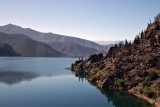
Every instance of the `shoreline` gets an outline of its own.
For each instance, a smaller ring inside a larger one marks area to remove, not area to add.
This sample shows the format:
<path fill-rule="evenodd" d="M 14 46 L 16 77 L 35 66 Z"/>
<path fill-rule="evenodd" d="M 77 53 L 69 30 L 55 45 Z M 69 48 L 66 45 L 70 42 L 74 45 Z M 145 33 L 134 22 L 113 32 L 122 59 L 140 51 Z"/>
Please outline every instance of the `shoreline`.
<path fill-rule="evenodd" d="M 134 96 L 139 98 L 147 102 L 153 106 L 158 107 L 160 107 L 160 102 L 156 101 L 156 99 L 146 97 L 145 95 L 137 93 L 138 92 L 134 90 L 135 86 L 134 88 L 127 90 L 123 90 L 109 89 L 108 90 L 118 91 L 123 92 L 124 91 L 128 93 L 129 94 L 134 95 Z M 81 77 L 86 78 L 90 84 L 91 84 L 97 88 L 102 91 L 105 91 L 105 89 L 101 88 L 103 87 L 97 84 L 99 83 L 94 82 L 89 78 L 91 77 L 84 75 L 86 76 L 83 75 L 82 77 L 81 74 L 79 75 L 80 72 L 78 71 L 73 71 L 75 74 L 78 73 L 78 76 Z"/>
<path fill-rule="evenodd" d="M 153 99 L 152 97 L 152 99 L 147 97 L 142 94 L 136 93 L 133 89 L 129 89 L 131 90 L 128 90 L 128 94 L 129 93 L 138 97 L 139 98 L 140 98 L 150 103 L 150 104 L 155 106 L 156 107 L 160 107 L 160 102 L 157 101 L 157 99 Z"/>
<path fill-rule="evenodd" d="M 138 97 L 145 100 L 154 105 L 157 107 L 160 107 L 160 14 L 158 14 L 155 18 L 154 22 L 149 24 L 148 24 L 147 28 L 136 36 L 133 42 L 130 42 L 126 40 L 114 45 L 114 46 L 110 48 L 105 56 L 101 53 L 92 55 L 87 59 L 86 60 L 80 59 L 71 65 L 72 70 L 81 73 L 82 75 L 86 75 L 86 78 L 90 81 L 95 84 L 101 89 L 102 89 L 125 90 Z"/>

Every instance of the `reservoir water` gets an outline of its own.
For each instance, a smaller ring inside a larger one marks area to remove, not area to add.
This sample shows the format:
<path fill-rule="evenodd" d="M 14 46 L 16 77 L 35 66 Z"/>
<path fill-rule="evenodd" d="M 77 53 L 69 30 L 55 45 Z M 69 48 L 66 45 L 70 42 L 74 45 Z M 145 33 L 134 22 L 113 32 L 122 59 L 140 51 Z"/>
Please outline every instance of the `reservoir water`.
<path fill-rule="evenodd" d="M 152 107 L 151 105 L 144 101 L 125 92 L 119 92 L 106 90 L 105 92 L 98 89 L 94 86 L 90 84 L 87 80 L 82 78 L 76 77 L 74 73 L 69 70 L 64 69 L 68 67 L 77 59 L 75 58 L 35 58 L 29 57 L 31 58 L 21 57 L 1 57 L 0 60 L 0 106 L 3 107 Z"/>

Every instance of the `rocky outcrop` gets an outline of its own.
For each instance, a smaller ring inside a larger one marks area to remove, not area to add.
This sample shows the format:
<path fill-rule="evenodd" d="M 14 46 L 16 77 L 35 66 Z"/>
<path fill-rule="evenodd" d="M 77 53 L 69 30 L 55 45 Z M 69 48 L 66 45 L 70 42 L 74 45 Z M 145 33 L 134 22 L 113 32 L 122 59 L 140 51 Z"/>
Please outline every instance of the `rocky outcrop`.
<path fill-rule="evenodd" d="M 116 46 L 111 47 L 106 56 L 100 55 L 94 55 L 90 56 L 87 60 L 83 60 L 77 61 L 71 66 L 73 70 L 80 73 L 84 73 L 87 79 L 98 86 L 101 89 L 106 89 L 125 90 L 135 95 L 148 101 L 153 104 L 157 107 L 160 107 L 160 13 L 155 19 L 154 23 L 149 23 L 147 29 L 136 36 L 134 41 L 132 42 L 134 43 L 128 42 L 126 39 L 125 41 L 115 45 Z"/>

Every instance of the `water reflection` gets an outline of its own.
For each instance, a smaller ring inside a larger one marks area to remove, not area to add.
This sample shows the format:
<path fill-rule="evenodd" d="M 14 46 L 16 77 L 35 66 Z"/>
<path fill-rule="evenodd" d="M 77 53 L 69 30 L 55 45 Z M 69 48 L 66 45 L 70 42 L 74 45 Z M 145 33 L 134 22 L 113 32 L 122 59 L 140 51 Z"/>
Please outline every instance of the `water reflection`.
<path fill-rule="evenodd" d="M 103 95 L 105 95 L 108 103 L 112 103 L 114 106 L 115 107 L 155 107 L 153 106 L 149 103 L 141 99 L 136 97 L 136 96 L 130 94 L 124 91 L 123 92 L 119 91 L 111 90 L 102 90 L 98 88 L 96 89 L 100 90 Z M 86 80 L 85 74 L 82 72 L 75 72 L 75 77 L 78 77 L 80 81 L 81 79 L 82 83 L 84 79 Z M 97 87 L 96 85 L 88 81 L 90 84 L 96 87 Z"/>
<path fill-rule="evenodd" d="M 112 102 L 115 107 L 155 107 L 153 106 L 147 102 L 132 95 L 126 92 L 123 92 L 108 90 L 103 91 L 105 90 L 101 91 L 103 90 L 100 91 L 107 97 L 108 101 L 108 102 Z"/>
<path fill-rule="evenodd" d="M 86 81 L 85 74 L 82 73 L 73 75 L 72 72 L 68 71 L 64 68 L 68 67 L 68 66 L 77 59 L 70 58 L 72 59 L 66 58 L 0 58 L 0 83 L 5 83 L 0 85 L 0 103 L 2 107 L 75 107 L 73 106 L 80 107 L 152 107 L 142 100 L 138 100 L 134 97 L 129 94 L 113 91 L 101 91 L 101 92 L 91 85 Z M 28 82 L 21 82 L 23 81 L 30 81 Z"/>
<path fill-rule="evenodd" d="M 79 82 L 83 82 L 85 80 L 86 82 L 87 78 L 86 80 L 84 72 L 78 72 L 70 71 L 75 74 L 75 77 L 78 77 L 79 81 Z"/>
<path fill-rule="evenodd" d="M 23 81 L 29 81 L 35 78 L 40 77 L 44 77 L 42 76 L 49 77 L 61 75 L 69 75 L 72 73 L 63 68 L 65 68 L 70 65 L 71 62 L 74 62 L 75 59 L 67 58 L 66 59 L 62 58 L 41 58 L 23 57 L 0 57 L 0 82 L 3 83 L 10 85 L 13 84 L 19 83 Z"/>
<path fill-rule="evenodd" d="M 23 81 L 30 81 L 35 78 L 42 77 L 53 77 L 63 75 L 68 75 L 68 73 L 64 74 L 62 74 L 57 71 L 55 72 L 54 70 L 53 73 L 44 73 L 46 72 L 42 73 L 33 72 L 27 71 L 29 72 L 15 71 L 0 71 L 0 83 L 3 83 L 9 85 L 13 85 L 19 83 Z M 83 81 L 83 79 L 81 78 L 79 78 L 80 80 Z"/>
<path fill-rule="evenodd" d="M 39 76 L 35 74 L 30 72 L 20 72 L 16 71 L 18 72 L 6 71 L 1 71 L 0 74 L 0 82 L 3 83 L 10 85 L 18 83 L 22 81 L 28 81 L 36 77 L 37 77 Z"/>

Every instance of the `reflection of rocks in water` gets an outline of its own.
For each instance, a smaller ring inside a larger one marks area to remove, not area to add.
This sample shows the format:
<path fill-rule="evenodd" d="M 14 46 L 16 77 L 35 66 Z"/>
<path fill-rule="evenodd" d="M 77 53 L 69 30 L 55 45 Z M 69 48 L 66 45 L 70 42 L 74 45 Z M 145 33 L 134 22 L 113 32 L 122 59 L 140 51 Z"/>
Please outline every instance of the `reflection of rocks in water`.
<path fill-rule="evenodd" d="M 105 91 L 100 91 L 108 98 L 108 102 L 112 102 L 115 107 L 155 107 L 153 106 L 147 102 L 132 95 L 126 92 L 122 92 L 116 91 L 107 90 Z"/>
<path fill-rule="evenodd" d="M 0 82 L 11 85 L 12 84 L 14 84 L 19 83 L 19 82 L 28 80 L 28 81 L 36 77 L 37 77 L 37 75 L 30 72 L 16 72 L 6 71 L 2 71 L 4 72 L 0 72 Z"/>
<path fill-rule="evenodd" d="M 74 76 L 79 78 L 79 81 L 83 82 L 84 80 L 88 80 L 84 77 L 86 76 L 85 72 L 75 72 L 71 71 L 76 75 Z"/>
<path fill-rule="evenodd" d="M 111 102 L 114 106 L 115 107 L 155 107 L 153 106 L 147 102 L 135 96 L 123 91 L 106 90 L 105 90 L 100 90 L 102 93 L 103 94 L 105 95 L 108 101 L 109 104 Z M 84 73 L 85 72 L 74 72 L 75 76 L 79 78 L 79 80 L 83 81 L 83 79 L 86 79 L 87 81 L 86 76 Z M 89 81 L 88 82 L 96 87 L 97 87 L 96 84 L 94 84 Z M 97 89 L 99 89 L 98 87 Z"/>

